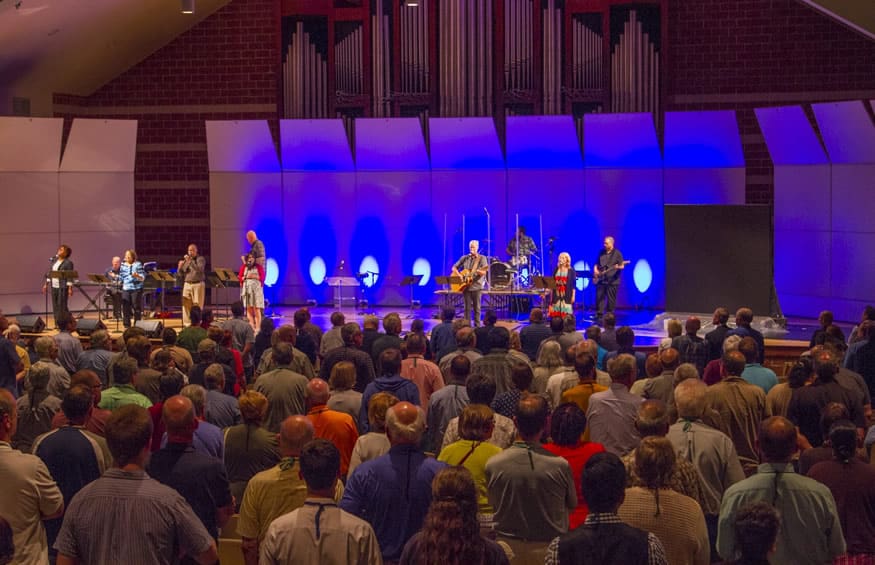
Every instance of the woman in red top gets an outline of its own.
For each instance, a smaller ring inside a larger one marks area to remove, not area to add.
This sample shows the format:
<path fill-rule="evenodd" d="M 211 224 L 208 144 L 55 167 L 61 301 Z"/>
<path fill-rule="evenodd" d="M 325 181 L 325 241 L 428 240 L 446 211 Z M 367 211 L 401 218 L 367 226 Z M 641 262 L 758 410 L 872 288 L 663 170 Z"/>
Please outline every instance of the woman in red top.
<path fill-rule="evenodd" d="M 558 265 L 554 273 L 554 279 L 556 287 L 552 294 L 552 302 L 549 309 L 550 316 L 557 316 L 564 317 L 573 314 L 573 307 L 576 291 L 576 274 L 574 269 L 571 264 L 571 260 L 570 255 L 566 252 L 561 252 L 558 258 Z"/>
<path fill-rule="evenodd" d="M 543 445 L 545 449 L 567 460 L 571 468 L 576 490 L 578 505 L 569 517 L 569 530 L 573 530 L 584 522 L 588 513 L 588 507 L 581 489 L 581 475 L 587 461 L 593 454 L 606 451 L 601 443 L 582 441 L 581 437 L 586 427 L 586 418 L 584 413 L 577 405 L 570 403 L 565 403 L 558 406 L 552 413 L 551 432 L 551 442 Z"/>
<path fill-rule="evenodd" d="M 241 266 L 238 275 L 241 286 L 241 299 L 247 311 L 247 317 L 251 326 L 256 333 L 259 331 L 264 304 L 264 294 L 263 289 L 265 278 L 265 271 L 263 267 L 255 261 L 255 257 L 251 253 L 246 256 L 246 263 Z"/>

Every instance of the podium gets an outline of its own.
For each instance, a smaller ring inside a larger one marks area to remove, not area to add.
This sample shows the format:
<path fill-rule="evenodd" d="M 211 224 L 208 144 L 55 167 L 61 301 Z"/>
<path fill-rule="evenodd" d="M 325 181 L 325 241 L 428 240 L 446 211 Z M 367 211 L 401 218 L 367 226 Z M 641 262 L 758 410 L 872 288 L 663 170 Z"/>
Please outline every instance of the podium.
<path fill-rule="evenodd" d="M 345 296 L 344 288 L 349 288 L 354 289 L 360 286 L 359 280 L 355 277 L 339 276 L 334 277 L 329 277 L 325 279 L 328 286 L 334 289 L 333 293 L 334 305 L 335 309 L 339 310 L 343 310 L 344 301 L 351 302 L 353 307 L 355 306 L 355 290 L 350 291 L 350 296 Z"/>

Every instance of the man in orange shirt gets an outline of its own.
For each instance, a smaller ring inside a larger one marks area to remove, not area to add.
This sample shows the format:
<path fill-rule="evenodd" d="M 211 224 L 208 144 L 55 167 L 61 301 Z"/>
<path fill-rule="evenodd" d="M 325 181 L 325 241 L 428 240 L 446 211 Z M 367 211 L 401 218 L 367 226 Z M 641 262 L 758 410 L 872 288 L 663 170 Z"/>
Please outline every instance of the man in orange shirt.
<path fill-rule="evenodd" d="M 420 406 L 426 413 L 431 395 L 445 386 L 442 374 L 439 367 L 434 363 L 425 359 L 426 343 L 423 335 L 414 333 L 407 336 L 407 358 L 402 361 L 400 376 L 415 383 L 419 389 L 420 399 Z"/>
<path fill-rule="evenodd" d="M 314 427 L 314 437 L 328 440 L 335 445 L 340 453 L 341 459 L 340 471 L 342 478 L 346 476 L 348 470 L 352 452 L 358 437 L 357 427 L 352 417 L 345 413 L 329 409 L 326 405 L 330 395 L 329 386 L 324 380 L 317 378 L 310 380 L 306 387 L 307 415 Z"/>

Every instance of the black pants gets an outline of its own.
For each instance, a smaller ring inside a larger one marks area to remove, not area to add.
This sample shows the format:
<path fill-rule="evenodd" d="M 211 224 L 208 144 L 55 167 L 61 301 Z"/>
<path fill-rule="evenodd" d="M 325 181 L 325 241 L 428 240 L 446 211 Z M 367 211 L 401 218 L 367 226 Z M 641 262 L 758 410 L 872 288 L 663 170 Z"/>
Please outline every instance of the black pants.
<path fill-rule="evenodd" d="M 618 285 L 597 284 L 597 292 L 596 303 L 597 315 L 600 316 L 605 312 L 613 313 L 615 309 L 616 299 L 618 289 Z M 606 308 L 602 305 L 606 300 Z"/>
<path fill-rule="evenodd" d="M 474 320 L 473 324 L 476 328 L 480 323 L 481 301 L 481 290 L 465 290 L 463 294 L 465 314 L 465 320 L 471 320 L 471 312 L 473 308 Z"/>
<path fill-rule="evenodd" d="M 61 315 L 68 312 L 68 289 L 65 285 L 58 288 L 51 287 L 53 317 L 55 321 L 54 324 L 57 329 L 58 326 L 57 321 Z"/>
<path fill-rule="evenodd" d="M 122 291 L 123 319 L 123 324 L 125 328 L 131 327 L 131 318 L 133 314 L 134 322 L 141 320 L 142 300 L 143 289 L 138 289 L 136 290 L 126 290 Z"/>

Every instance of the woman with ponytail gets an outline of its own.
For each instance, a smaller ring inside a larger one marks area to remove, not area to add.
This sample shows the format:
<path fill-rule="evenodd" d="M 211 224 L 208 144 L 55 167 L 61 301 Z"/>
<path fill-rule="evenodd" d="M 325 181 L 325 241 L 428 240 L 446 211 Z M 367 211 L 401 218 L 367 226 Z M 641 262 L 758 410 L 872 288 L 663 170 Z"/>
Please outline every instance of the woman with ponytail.
<path fill-rule="evenodd" d="M 507 556 L 498 544 L 481 536 L 477 513 L 478 506 L 477 493 L 472 475 L 466 468 L 459 466 L 444 468 L 435 477 L 432 484 L 432 501 L 422 529 L 408 541 L 400 558 L 400 565 L 500 565 L 509 563 Z"/>
<path fill-rule="evenodd" d="M 841 562 L 854 563 L 870 563 L 875 561 L 875 467 L 857 458 L 857 446 L 858 438 L 856 424 L 848 420 L 842 420 L 833 424 L 829 431 L 829 441 L 833 451 L 833 459 L 815 464 L 808 472 L 808 476 L 827 486 L 835 499 L 837 511 L 847 548 L 847 559 Z"/>

